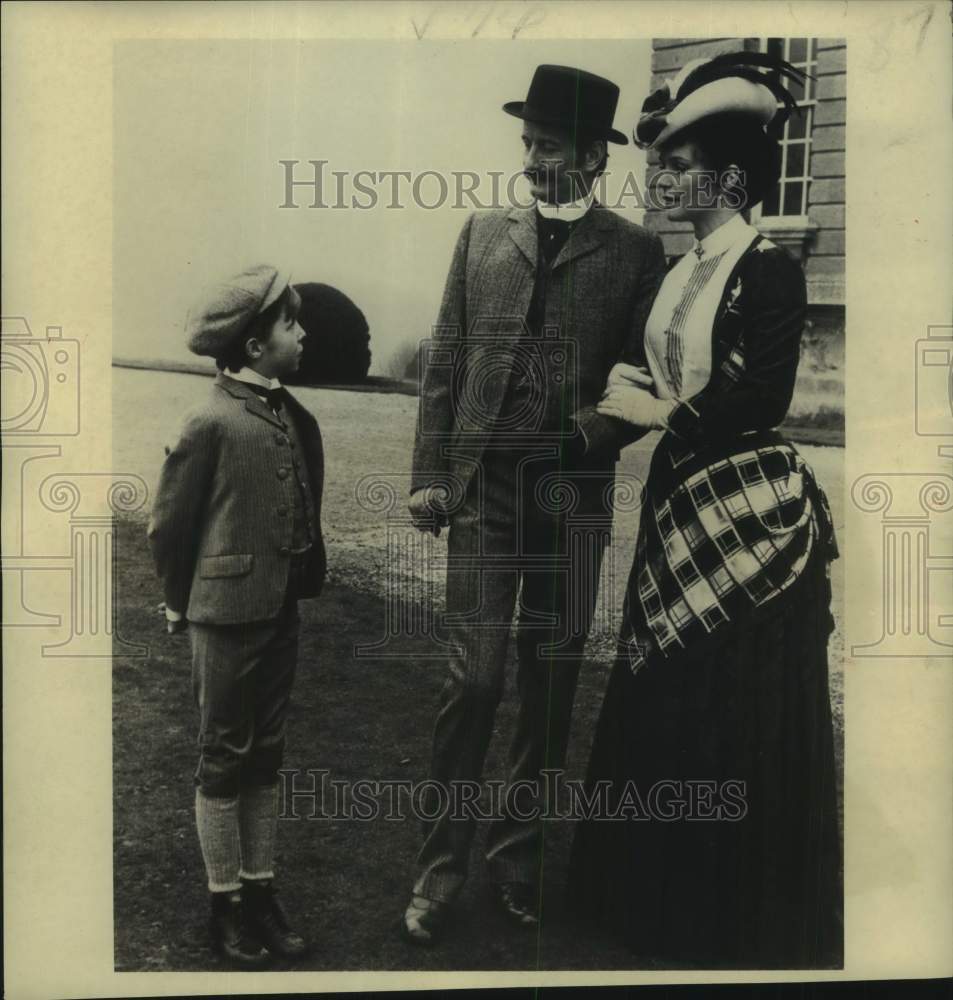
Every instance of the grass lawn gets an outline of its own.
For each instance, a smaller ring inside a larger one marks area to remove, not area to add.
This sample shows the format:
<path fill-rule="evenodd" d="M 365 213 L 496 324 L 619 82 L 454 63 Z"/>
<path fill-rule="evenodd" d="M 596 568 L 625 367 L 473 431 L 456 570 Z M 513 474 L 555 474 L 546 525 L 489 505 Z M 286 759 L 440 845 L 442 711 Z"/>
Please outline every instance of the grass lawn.
<path fill-rule="evenodd" d="M 442 660 L 424 658 L 414 640 L 395 639 L 389 660 L 355 658 L 352 644 L 382 636 L 388 590 L 383 569 L 386 531 L 380 515 L 356 502 L 357 483 L 370 472 L 396 479 L 406 475 L 416 401 L 408 397 L 297 389 L 295 394 L 319 416 L 329 459 L 324 519 L 332 574 L 321 600 L 302 603 L 301 652 L 290 718 L 286 768 L 325 769 L 334 780 L 423 780 L 427 773 L 430 739 L 443 672 Z M 141 517 L 117 523 L 117 598 L 119 635 L 150 646 L 143 659 L 115 658 L 113 680 L 115 961 L 118 970 L 216 970 L 222 967 L 206 948 L 204 873 L 193 822 L 196 711 L 192 703 L 188 638 L 167 636 L 155 607 L 160 597 Z M 548 823 L 543 895 L 544 925 L 538 933 L 517 934 L 491 907 L 481 858 L 485 824 L 478 830 L 470 879 L 461 900 L 457 929 L 438 950 L 422 951 L 408 947 L 397 937 L 397 921 L 408 898 L 419 840 L 417 822 L 284 819 L 279 826 L 279 882 L 289 910 L 316 943 L 314 954 L 295 968 L 322 970 L 493 970 L 653 968 L 651 958 L 633 955 L 579 926 L 565 909 L 561 895 L 573 825 L 565 822 Z M 176 418 L 208 388 L 208 380 L 193 376 L 116 369 L 114 387 L 114 470 L 139 473 L 153 489 L 165 442 L 173 435 Z M 611 655 L 611 634 L 592 643 L 580 677 L 567 769 L 569 779 L 583 777 Z M 502 778 L 516 710 L 515 662 L 507 667 L 507 685 L 485 771 L 487 777 Z M 836 526 L 843 528 L 841 451 L 803 447 L 831 498 Z M 637 515 L 618 516 L 614 546 L 620 576 L 605 589 L 625 586 Z M 831 646 L 832 694 L 840 766 L 842 758 L 841 637 L 837 632 Z M 648 449 L 626 451 L 619 472 L 643 473 Z M 840 618 L 842 567 L 834 564 L 835 616 Z"/>
<path fill-rule="evenodd" d="M 117 543 L 121 561 L 119 634 L 149 643 L 148 659 L 116 659 L 113 686 L 115 823 L 115 957 L 118 970 L 201 970 L 221 967 L 205 946 L 206 898 L 203 867 L 194 830 L 191 774 L 195 764 L 195 711 L 191 698 L 188 638 L 167 636 L 155 610 L 155 585 L 142 524 L 128 520 L 119 525 Z M 315 954 L 295 968 L 327 970 L 370 969 L 576 969 L 632 966 L 632 956 L 596 938 L 586 939 L 563 911 L 561 895 L 571 825 L 554 822 L 547 827 L 547 865 L 543 904 L 549 919 L 540 934 L 517 935 L 490 907 L 480 859 L 484 828 L 478 834 L 472 875 L 461 901 L 458 929 L 441 948 L 425 952 L 407 947 L 396 935 L 397 920 L 407 902 L 419 836 L 418 823 L 308 819 L 309 802 L 297 806 L 301 819 L 280 822 L 278 866 L 286 904 L 318 942 Z M 333 583 L 317 602 L 302 602 L 301 656 L 290 719 L 286 768 L 325 768 L 335 780 L 425 778 L 431 730 L 442 677 L 441 663 L 418 659 L 409 643 L 403 659 L 384 662 L 352 658 L 353 636 L 379 633 L 384 601 Z M 605 666 L 591 661 L 584 668 L 576 705 L 575 737 L 570 753 L 570 777 L 582 777 L 605 677 Z M 487 774 L 504 775 L 507 738 L 516 720 L 512 681 L 497 717 L 497 733 L 487 763 Z"/>

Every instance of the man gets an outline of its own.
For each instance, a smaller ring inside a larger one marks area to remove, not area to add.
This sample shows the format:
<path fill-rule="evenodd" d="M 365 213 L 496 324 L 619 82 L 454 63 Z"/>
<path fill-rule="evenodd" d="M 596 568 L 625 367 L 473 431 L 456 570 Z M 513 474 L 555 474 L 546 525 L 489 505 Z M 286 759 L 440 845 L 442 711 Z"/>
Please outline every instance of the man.
<path fill-rule="evenodd" d="M 520 709 L 510 754 L 509 787 L 527 794 L 506 796 L 506 809 L 489 830 L 487 851 L 496 903 L 514 923 L 536 925 L 543 828 L 532 816 L 541 770 L 563 766 L 579 665 L 594 609 L 601 559 L 611 523 L 611 490 L 618 451 L 640 433 L 594 410 L 616 361 L 641 362 L 643 327 L 665 268 L 660 240 L 597 204 L 592 187 L 606 166 L 608 141 L 625 145 L 626 137 L 611 127 L 620 91 L 609 80 L 569 67 L 539 66 L 525 102 L 507 103 L 502 110 L 522 120 L 523 168 L 537 204 L 529 208 L 495 210 L 468 218 L 456 246 L 433 340 L 426 346 L 409 509 L 419 529 L 436 531 L 449 523 L 446 625 L 453 651 L 434 731 L 431 778 L 448 792 L 426 824 L 417 880 L 401 926 L 410 942 L 429 946 L 441 936 L 466 873 L 474 820 L 453 807 L 454 788 L 479 781 L 502 688 L 507 643 L 518 593 L 521 606 L 518 637 Z"/>

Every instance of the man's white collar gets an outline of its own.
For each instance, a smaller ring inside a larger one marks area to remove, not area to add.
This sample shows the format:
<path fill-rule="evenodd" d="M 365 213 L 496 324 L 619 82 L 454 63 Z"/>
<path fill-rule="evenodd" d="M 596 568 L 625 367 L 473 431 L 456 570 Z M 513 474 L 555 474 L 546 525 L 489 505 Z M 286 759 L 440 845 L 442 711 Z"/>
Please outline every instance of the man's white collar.
<path fill-rule="evenodd" d="M 591 190 L 588 194 L 569 203 L 557 204 L 537 201 L 537 208 L 541 216 L 548 219 L 556 219 L 569 222 L 578 220 L 590 209 L 595 199 L 595 193 Z"/>

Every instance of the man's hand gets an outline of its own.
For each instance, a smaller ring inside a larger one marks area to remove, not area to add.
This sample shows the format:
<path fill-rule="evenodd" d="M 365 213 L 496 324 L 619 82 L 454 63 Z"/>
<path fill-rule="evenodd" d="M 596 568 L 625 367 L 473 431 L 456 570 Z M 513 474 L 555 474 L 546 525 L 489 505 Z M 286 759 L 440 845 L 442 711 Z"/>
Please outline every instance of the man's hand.
<path fill-rule="evenodd" d="M 166 622 L 166 630 L 168 634 L 173 635 L 183 633 L 187 628 L 188 622 L 184 615 L 167 607 L 166 602 L 161 602 L 157 607 L 157 611 L 165 616 Z"/>
<path fill-rule="evenodd" d="M 446 490 L 439 487 L 430 486 L 417 490 L 412 494 L 408 503 L 408 508 L 414 525 L 419 531 L 432 533 L 439 538 L 441 527 L 448 525 L 448 519 L 443 504 L 446 497 Z"/>
<path fill-rule="evenodd" d="M 676 400 L 659 400 L 645 389 L 630 384 L 626 385 L 618 384 L 609 388 L 596 407 L 597 412 L 624 420 L 629 423 L 644 429 L 661 429 L 666 426 L 665 422 L 675 405 Z"/>
<path fill-rule="evenodd" d="M 654 387 L 654 382 L 647 368 L 619 362 L 611 370 L 608 377 L 606 391 L 617 386 L 639 386 L 651 391 Z"/>

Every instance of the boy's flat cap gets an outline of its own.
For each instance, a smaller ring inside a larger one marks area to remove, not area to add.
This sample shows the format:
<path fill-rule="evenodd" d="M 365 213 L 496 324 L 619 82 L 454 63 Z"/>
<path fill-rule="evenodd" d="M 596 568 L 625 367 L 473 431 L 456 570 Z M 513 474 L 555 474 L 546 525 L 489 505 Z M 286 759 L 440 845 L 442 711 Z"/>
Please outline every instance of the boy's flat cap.
<path fill-rule="evenodd" d="M 187 347 L 195 354 L 220 357 L 246 329 L 253 319 L 276 301 L 290 282 L 290 273 L 270 265 L 260 264 L 249 267 L 237 274 L 207 288 L 189 311 L 186 320 Z"/>

